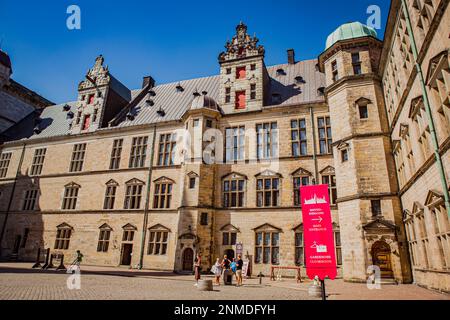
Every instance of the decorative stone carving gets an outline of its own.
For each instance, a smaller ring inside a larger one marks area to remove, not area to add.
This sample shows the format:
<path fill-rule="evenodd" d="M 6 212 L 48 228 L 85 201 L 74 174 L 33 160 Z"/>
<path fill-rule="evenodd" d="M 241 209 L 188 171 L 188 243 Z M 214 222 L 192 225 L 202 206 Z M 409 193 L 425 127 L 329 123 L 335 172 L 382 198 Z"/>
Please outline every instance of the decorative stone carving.
<path fill-rule="evenodd" d="M 232 38 L 231 42 L 228 40 L 225 46 L 226 50 L 219 55 L 219 62 L 227 61 L 237 59 L 265 54 L 265 50 L 262 45 L 258 45 L 259 39 L 255 36 L 252 37 L 247 34 L 247 26 L 241 22 L 236 28 L 236 35 Z"/>

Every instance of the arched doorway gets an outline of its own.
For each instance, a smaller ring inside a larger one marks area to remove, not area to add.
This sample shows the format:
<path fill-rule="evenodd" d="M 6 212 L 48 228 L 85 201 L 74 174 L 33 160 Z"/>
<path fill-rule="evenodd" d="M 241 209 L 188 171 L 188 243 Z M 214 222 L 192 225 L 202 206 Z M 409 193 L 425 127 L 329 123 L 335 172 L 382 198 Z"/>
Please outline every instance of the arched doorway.
<path fill-rule="evenodd" d="M 194 255 L 194 251 L 190 248 L 186 248 L 183 252 L 183 257 L 182 255 L 183 261 L 183 271 L 192 271 L 193 269 Z"/>
<path fill-rule="evenodd" d="M 225 249 L 224 255 L 227 255 L 227 257 L 231 262 L 234 257 L 235 259 L 235 254 L 234 250 L 230 249 L 226 250 Z"/>
<path fill-rule="evenodd" d="M 376 241 L 372 246 L 372 251 L 371 249 L 373 264 L 379 267 L 381 272 L 381 278 L 392 278 L 393 274 L 391 262 L 391 250 L 389 245 L 384 241 Z"/>

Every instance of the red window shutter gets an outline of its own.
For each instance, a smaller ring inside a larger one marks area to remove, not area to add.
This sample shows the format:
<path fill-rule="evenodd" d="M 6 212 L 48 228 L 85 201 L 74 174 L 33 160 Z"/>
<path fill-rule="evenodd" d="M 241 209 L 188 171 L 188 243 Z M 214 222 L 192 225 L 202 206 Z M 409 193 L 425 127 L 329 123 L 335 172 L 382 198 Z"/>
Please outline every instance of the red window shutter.
<path fill-rule="evenodd" d="M 89 102 L 87 103 L 92 104 L 94 103 L 94 95 L 93 94 L 89 96 Z"/>
<path fill-rule="evenodd" d="M 82 130 L 87 130 L 89 128 L 90 124 L 90 115 L 86 115 L 84 119 L 84 121 Z"/>
<path fill-rule="evenodd" d="M 236 78 L 239 79 L 245 79 L 246 77 L 246 70 L 245 65 L 244 67 L 240 67 L 236 68 Z"/>
<path fill-rule="evenodd" d="M 246 98 L 245 91 L 238 91 L 240 92 L 236 92 L 236 109 L 245 109 L 246 105 Z"/>

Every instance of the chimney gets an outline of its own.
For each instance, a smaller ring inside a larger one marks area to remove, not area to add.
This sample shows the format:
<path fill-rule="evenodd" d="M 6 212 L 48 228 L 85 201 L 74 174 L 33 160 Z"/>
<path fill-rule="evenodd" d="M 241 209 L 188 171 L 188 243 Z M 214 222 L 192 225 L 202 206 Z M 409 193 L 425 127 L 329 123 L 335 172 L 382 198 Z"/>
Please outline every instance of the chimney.
<path fill-rule="evenodd" d="M 155 84 L 155 80 L 150 76 L 147 76 L 143 77 L 142 89 L 143 88 L 144 88 L 148 86 L 149 84 L 151 89 L 152 88 L 153 88 Z"/>
<path fill-rule="evenodd" d="M 287 52 L 288 60 L 288 64 L 292 65 L 295 64 L 295 54 L 294 49 L 288 49 Z"/>

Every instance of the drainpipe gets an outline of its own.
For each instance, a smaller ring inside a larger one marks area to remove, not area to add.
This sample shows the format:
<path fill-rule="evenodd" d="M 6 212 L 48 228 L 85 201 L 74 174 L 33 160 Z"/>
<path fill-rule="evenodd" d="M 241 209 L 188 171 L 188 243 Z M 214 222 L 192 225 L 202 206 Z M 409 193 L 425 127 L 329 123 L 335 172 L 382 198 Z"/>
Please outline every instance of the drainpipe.
<path fill-rule="evenodd" d="M 152 174 L 154 158 L 154 151 L 156 135 L 156 123 L 153 127 L 153 134 L 151 148 L 150 162 L 148 172 L 147 183 L 145 203 L 144 214 L 143 225 L 142 229 L 141 244 L 139 260 L 138 268 L 141 269 L 143 268 L 144 249 L 147 230 L 149 210 L 149 206 L 150 194 Z"/>
<path fill-rule="evenodd" d="M 23 161 L 24 157 L 25 147 L 26 149 L 26 143 L 24 143 L 23 146 L 21 155 L 19 163 L 14 180 L 11 193 L 10 195 L 5 218 L 2 228 L 0 236 L 0 258 L 2 254 L 2 243 L 9 215 L 13 200 L 17 182 L 18 175 L 20 174 Z"/>
<path fill-rule="evenodd" d="M 446 178 L 445 171 L 439 151 L 439 144 L 436 132 L 433 118 L 431 110 L 430 103 L 427 91 L 423 73 L 422 68 L 418 61 L 418 52 L 416 43 L 412 27 L 409 13 L 406 2 L 405 0 L 402 0 L 402 7 L 406 19 L 408 32 L 411 43 L 411 47 L 415 61 L 415 65 L 418 74 L 423 96 L 424 104 L 426 111 L 427 115 L 433 144 L 434 148 L 434 153 L 438 169 L 443 190 L 444 197 L 445 201 L 445 205 L 447 213 L 450 218 L 450 197 Z"/>
<path fill-rule="evenodd" d="M 318 170 L 317 153 L 316 142 L 315 127 L 314 114 L 313 107 L 311 107 L 309 108 L 310 112 L 311 124 L 312 129 L 313 145 L 313 152 L 314 170 L 315 172 L 314 173 L 315 183 L 312 184 L 319 184 Z"/>

